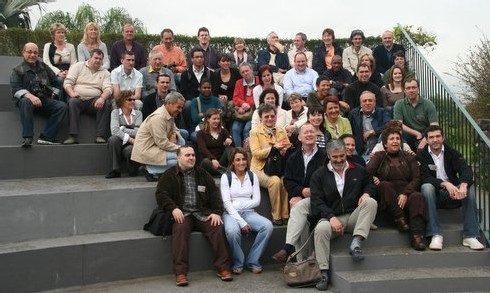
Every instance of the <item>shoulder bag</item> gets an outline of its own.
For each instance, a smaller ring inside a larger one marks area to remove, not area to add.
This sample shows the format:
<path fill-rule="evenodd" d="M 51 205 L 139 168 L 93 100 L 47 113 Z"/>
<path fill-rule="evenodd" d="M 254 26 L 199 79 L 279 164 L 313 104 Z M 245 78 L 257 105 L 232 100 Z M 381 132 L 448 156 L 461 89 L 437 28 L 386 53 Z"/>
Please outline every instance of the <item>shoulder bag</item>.
<path fill-rule="evenodd" d="M 320 269 L 315 257 L 311 256 L 307 259 L 302 261 L 296 262 L 291 262 L 301 251 L 308 243 L 312 237 L 314 233 L 312 230 L 308 238 L 298 251 L 292 254 L 288 259 L 283 270 L 285 279 L 287 285 L 293 287 L 306 287 L 313 286 L 319 282 L 321 278 L 321 274 Z"/>

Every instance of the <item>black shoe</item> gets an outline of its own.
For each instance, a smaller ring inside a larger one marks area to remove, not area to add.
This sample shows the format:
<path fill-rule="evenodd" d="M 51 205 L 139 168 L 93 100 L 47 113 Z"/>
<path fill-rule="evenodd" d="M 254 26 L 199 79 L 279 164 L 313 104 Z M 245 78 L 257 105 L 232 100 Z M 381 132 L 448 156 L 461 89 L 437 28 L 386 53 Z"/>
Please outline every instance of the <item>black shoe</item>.
<path fill-rule="evenodd" d="M 147 169 L 143 167 L 142 170 L 143 173 L 145 177 L 148 182 L 154 182 L 158 181 L 159 177 L 159 175 L 150 174 Z"/>
<path fill-rule="evenodd" d="M 138 175 L 138 168 L 136 167 L 129 167 L 128 170 L 128 174 L 130 177 L 134 177 Z"/>
<path fill-rule="evenodd" d="M 112 170 L 112 171 L 108 173 L 105 177 L 107 179 L 109 179 L 121 177 L 121 173 L 120 172 L 116 170 Z"/>
<path fill-rule="evenodd" d="M 329 283 L 328 273 L 321 272 L 321 279 L 315 286 L 317 290 L 322 291 L 326 291 L 328 288 L 328 281 Z"/>
<path fill-rule="evenodd" d="M 353 260 L 357 262 L 360 261 L 364 260 L 364 256 L 361 248 L 359 247 L 355 247 L 354 249 L 349 251 L 350 256 L 351 255 Z"/>
<path fill-rule="evenodd" d="M 26 137 L 25 139 L 24 137 L 23 143 L 22 141 L 21 147 L 26 148 L 31 147 L 33 142 L 33 139 L 30 137 Z"/>
<path fill-rule="evenodd" d="M 57 145 L 61 143 L 56 140 L 56 139 L 49 138 L 41 134 L 38 139 L 37 142 L 37 144 L 44 145 Z"/>

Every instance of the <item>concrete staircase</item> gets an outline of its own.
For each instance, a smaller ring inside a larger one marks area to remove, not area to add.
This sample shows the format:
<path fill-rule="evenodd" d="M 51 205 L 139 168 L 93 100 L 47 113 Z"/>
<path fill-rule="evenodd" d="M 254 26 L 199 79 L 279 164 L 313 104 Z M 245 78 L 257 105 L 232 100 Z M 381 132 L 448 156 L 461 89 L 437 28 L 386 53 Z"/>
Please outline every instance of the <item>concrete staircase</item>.
<path fill-rule="evenodd" d="M 106 146 L 93 144 L 94 118 L 82 116 L 81 144 L 69 146 L 40 146 L 35 144 L 29 149 L 20 148 L 21 132 L 18 111 L 12 106 L 8 82 L 11 67 L 20 60 L 9 57 L 0 57 L 1 64 L 11 64 L 0 68 L 0 159 L 2 163 L 0 170 L 0 292 L 33 292 L 106 282 L 172 274 L 171 238 L 156 237 L 142 230 L 155 204 L 154 193 L 156 184 L 147 182 L 143 177 L 125 177 L 108 180 L 102 176 L 109 170 Z M 366 260 L 359 264 L 353 264 L 347 251 L 350 240 L 348 236 L 335 240 L 332 246 L 332 289 L 337 292 L 381 292 L 488 291 L 490 287 L 490 251 L 475 252 L 461 246 L 461 217 L 457 211 L 441 211 L 446 248 L 440 252 L 416 252 L 408 247 L 408 236 L 397 232 L 384 220 L 379 218 L 380 229 L 372 232 L 364 244 Z M 199 232 L 191 235 L 191 271 L 212 270 L 212 257 L 208 244 Z M 275 227 L 273 235 L 263 259 L 263 265 L 272 264 L 270 256 L 282 247 L 285 237 L 286 227 Z M 267 193 L 263 191 L 260 213 L 270 217 L 270 205 Z M 46 121 L 43 117 L 35 117 L 35 134 L 39 134 Z M 59 139 L 66 138 L 66 126 L 60 131 Z M 244 239 L 245 245 L 249 246 L 252 239 Z M 277 283 L 278 288 L 285 288 L 284 283 Z"/>
<path fill-rule="evenodd" d="M 442 251 L 434 251 L 428 250 L 420 252 L 412 249 L 409 244 L 409 237 L 407 233 L 400 233 L 380 215 L 375 222 L 381 226 L 378 230 L 370 232 L 369 238 L 363 242 L 363 250 L 365 254 L 365 260 L 360 263 L 354 263 L 348 253 L 348 248 L 351 239 L 349 235 L 334 241 L 332 245 L 331 265 L 332 269 L 332 283 L 337 291 L 344 292 L 487 292 L 490 287 L 490 254 L 489 250 L 475 251 L 462 246 L 462 221 L 461 210 L 440 210 L 439 214 L 442 225 L 444 240 L 444 247 Z"/>

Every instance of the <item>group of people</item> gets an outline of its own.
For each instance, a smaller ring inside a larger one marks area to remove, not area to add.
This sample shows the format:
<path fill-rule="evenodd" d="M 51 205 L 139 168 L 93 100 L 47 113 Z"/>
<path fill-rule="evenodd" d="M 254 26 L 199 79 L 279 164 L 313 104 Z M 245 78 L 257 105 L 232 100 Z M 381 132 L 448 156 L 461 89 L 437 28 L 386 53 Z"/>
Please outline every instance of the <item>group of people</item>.
<path fill-rule="evenodd" d="M 107 179 L 120 177 L 125 167 L 131 177 L 141 170 L 148 181 L 158 181 L 156 196 L 159 207 L 172 213 L 173 225 L 172 250 L 177 286 L 187 285 L 189 233 L 194 229 L 204 232 L 215 254 L 214 263 L 222 280 L 228 281 L 245 269 L 259 274 L 262 270 L 260 260 L 275 225 L 288 225 L 285 246 L 272 257 L 283 263 L 300 246 L 306 232 L 313 229 L 315 253 L 323 276 L 316 289 L 328 289 L 330 240 L 347 232 L 353 234 L 349 251 L 355 261 L 363 261 L 362 241 L 367 238 L 378 211 L 389 214 L 399 232 L 409 231 L 412 248 L 426 250 L 425 237 L 431 238 L 429 249 L 442 250 L 443 238 L 437 216 L 437 207 L 463 207 L 464 219 L 463 244 L 475 250 L 485 248 L 480 242 L 472 171 L 458 152 L 446 144 L 434 104 L 419 94 L 419 82 L 406 66 L 404 47 L 394 43 L 392 31 L 382 33 L 382 43 L 373 50 L 364 46 L 364 33 L 358 29 L 351 32 L 351 46 L 343 49 L 336 44 L 334 31 L 328 28 L 323 31 L 321 44 L 313 51 L 307 50 L 305 33 L 296 34 L 293 48 L 287 52 L 274 31 L 268 34 L 266 48 L 258 52 L 257 61 L 246 49 L 245 40 L 235 39 L 233 55 L 219 52 L 210 43 L 209 29 L 203 27 L 198 30 L 198 44 L 186 56 L 174 43 L 173 30 L 166 28 L 161 33 L 162 43 L 151 50 L 146 61 L 142 45 L 134 40 L 134 28 L 129 23 L 123 27 L 122 40 L 113 44 L 110 56 L 95 23 L 88 23 L 76 55 L 74 46 L 65 41 L 66 30 L 62 24 L 54 24 L 50 30 L 54 41 L 45 45 L 41 61 L 37 44 L 28 43 L 23 46 L 23 62 L 13 69 L 11 77 L 12 94 L 21 114 L 23 148 L 33 144 L 33 112 L 40 112 L 49 118 L 37 144 L 55 144 L 58 130 L 68 114 L 69 132 L 64 144 L 78 143 L 81 112 L 88 112 L 96 115 L 96 143 L 108 143 L 111 165 Z M 267 189 L 271 205 L 271 221 L 253 211 L 260 203 L 260 186 Z M 266 168 L 272 153 L 285 162 L 285 169 L 273 174 Z M 248 256 L 243 255 L 241 236 L 257 234 Z M 221 176 L 220 189 L 216 185 L 212 176 Z M 111 136 L 106 140 L 109 120 Z M 226 247 L 226 239 L 230 248 L 231 260 Z"/>

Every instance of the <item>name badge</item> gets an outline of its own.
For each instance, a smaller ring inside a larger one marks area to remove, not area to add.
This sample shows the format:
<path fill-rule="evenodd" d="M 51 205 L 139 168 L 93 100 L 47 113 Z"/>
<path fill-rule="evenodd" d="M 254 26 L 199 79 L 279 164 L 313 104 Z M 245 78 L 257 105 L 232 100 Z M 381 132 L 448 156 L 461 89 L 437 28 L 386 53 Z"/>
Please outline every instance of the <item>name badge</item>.
<path fill-rule="evenodd" d="M 199 185 L 197 188 L 198 192 L 205 192 L 206 191 L 206 187 L 204 186 Z"/>
<path fill-rule="evenodd" d="M 437 171 L 437 166 L 434 164 L 429 164 L 428 167 L 431 171 Z"/>

